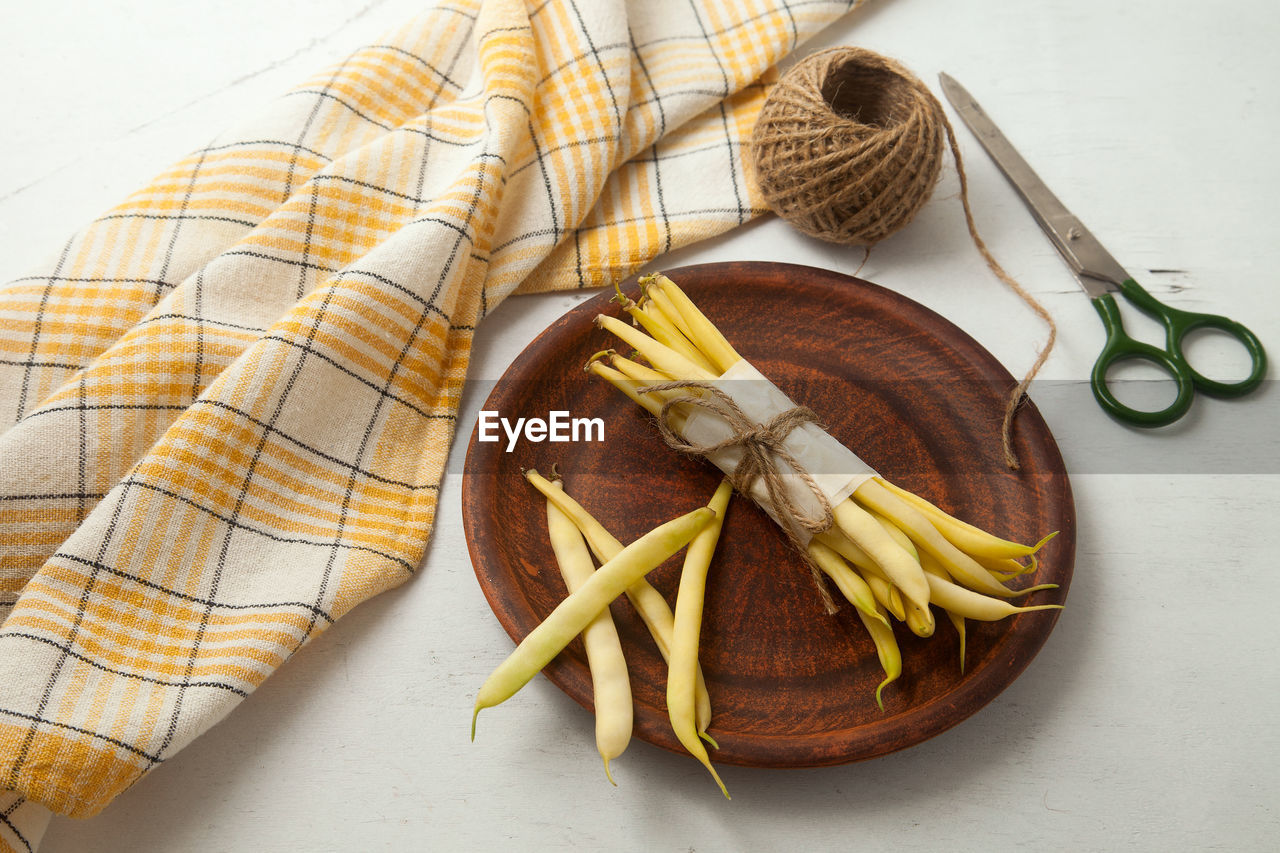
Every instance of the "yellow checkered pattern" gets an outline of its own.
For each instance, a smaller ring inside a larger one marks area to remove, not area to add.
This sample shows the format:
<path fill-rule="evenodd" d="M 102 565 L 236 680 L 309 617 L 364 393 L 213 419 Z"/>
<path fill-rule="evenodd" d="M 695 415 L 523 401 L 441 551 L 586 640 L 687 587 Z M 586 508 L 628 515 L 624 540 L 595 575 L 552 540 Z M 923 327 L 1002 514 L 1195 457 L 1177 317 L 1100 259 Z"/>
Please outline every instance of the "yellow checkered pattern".
<path fill-rule="evenodd" d="M 67 815 L 89 816 L 231 710 L 287 658 L 355 604 L 410 577 L 424 555 L 476 324 L 509 293 L 599 287 L 669 250 L 724 231 L 762 212 L 740 155 L 775 62 L 854 3 L 808 0 L 449 0 L 306 82 L 253 119 L 180 161 L 54 251 L 47 265 L 0 287 L 0 790 L 0 838 L 23 850 L 18 815 L 33 802 Z"/>

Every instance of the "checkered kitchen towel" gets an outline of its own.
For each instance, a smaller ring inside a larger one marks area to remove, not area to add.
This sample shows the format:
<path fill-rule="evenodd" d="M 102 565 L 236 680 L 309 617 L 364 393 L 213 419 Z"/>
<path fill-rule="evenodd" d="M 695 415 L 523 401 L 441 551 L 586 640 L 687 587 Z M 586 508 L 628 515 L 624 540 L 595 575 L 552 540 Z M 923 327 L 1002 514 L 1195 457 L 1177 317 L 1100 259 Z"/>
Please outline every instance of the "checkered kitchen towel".
<path fill-rule="evenodd" d="M 762 212 L 740 156 L 775 62 L 857 0 L 449 0 L 305 83 L 256 118 L 180 161 L 57 249 L 47 264 L 0 290 L 0 841 L 33 849 L 47 811 L 87 817 L 224 716 L 294 652 L 354 605 L 412 576 L 428 539 L 476 324 L 509 293 L 599 286 L 631 272 L 664 251 L 725 231 Z"/>

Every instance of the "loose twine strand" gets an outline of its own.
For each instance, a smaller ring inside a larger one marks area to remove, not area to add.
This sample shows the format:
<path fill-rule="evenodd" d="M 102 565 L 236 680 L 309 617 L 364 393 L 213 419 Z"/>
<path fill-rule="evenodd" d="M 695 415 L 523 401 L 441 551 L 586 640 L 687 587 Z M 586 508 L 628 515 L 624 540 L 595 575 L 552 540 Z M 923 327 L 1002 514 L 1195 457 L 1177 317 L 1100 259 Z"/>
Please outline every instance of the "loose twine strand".
<path fill-rule="evenodd" d="M 1048 325 L 1049 335 L 1033 364 L 1009 396 L 1002 421 L 1001 438 L 1005 463 L 1013 470 L 1019 467 L 1012 436 L 1013 420 L 1031 382 L 1046 360 L 1056 340 L 1057 326 L 1048 311 L 995 260 L 978 233 L 968 196 L 967 179 L 954 132 L 939 101 L 918 78 L 896 61 L 859 47 L 837 47 L 815 53 L 791 68 L 771 90 L 753 131 L 751 160 L 757 185 L 772 210 L 805 234 L 840 244 L 871 246 L 907 224 L 930 197 L 942 168 L 944 137 L 957 168 L 963 214 L 971 239 L 990 270 Z"/>
<path fill-rule="evenodd" d="M 808 555 L 806 533 L 813 535 L 830 529 L 834 521 L 832 507 L 815 479 L 786 448 L 783 442 L 792 431 L 808 422 L 818 425 L 817 415 L 807 407 L 797 406 L 776 415 L 764 423 L 757 422 L 744 412 L 731 395 L 709 383 L 691 380 L 653 384 L 637 389 L 639 393 L 658 393 L 675 390 L 702 390 L 706 395 L 686 395 L 666 399 L 658 415 L 657 424 L 664 441 L 674 450 L 691 455 L 706 457 L 734 447 L 741 448 L 744 454 L 734 470 L 726 474 L 736 490 L 747 496 L 758 479 L 763 481 L 766 492 L 787 538 L 807 563 L 826 612 L 835 613 L 837 608 L 819 568 Z M 679 405 L 695 405 L 716 414 L 728 424 L 732 435 L 718 442 L 700 445 L 690 441 L 670 426 L 669 415 Z M 779 471 L 780 461 L 791 468 L 818 501 L 818 514 L 810 514 L 791 497 Z"/>

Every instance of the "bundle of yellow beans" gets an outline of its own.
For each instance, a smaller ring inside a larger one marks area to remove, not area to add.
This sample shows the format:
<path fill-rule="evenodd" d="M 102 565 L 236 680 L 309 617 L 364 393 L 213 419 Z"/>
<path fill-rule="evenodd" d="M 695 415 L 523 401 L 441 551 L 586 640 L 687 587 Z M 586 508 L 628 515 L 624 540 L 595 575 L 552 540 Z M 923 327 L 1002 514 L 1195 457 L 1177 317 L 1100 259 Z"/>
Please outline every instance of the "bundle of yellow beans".
<path fill-rule="evenodd" d="M 955 518 L 920 497 L 877 476 L 867 477 L 850 495 L 831 506 L 832 526 L 811 538 L 806 547 L 807 555 L 855 608 L 875 644 L 886 677 L 876 690 L 876 700 L 883 709 L 882 690 L 902 673 L 902 661 L 890 621 L 894 618 L 920 637 L 932 636 L 935 625 L 931 604 L 942 610 L 960 633 L 962 668 L 966 619 L 993 621 L 1021 612 L 1060 608 L 1053 604 L 1014 606 L 1009 599 L 1056 586 L 1050 583 L 1013 590 L 1005 582 L 1035 570 L 1034 554 L 1054 533 L 1031 546 L 1008 541 Z M 620 294 L 618 300 L 635 325 L 601 314 L 596 323 L 635 350 L 637 358 L 620 357 L 610 350 L 598 354 L 586 365 L 589 371 L 606 380 L 655 416 L 662 416 L 663 404 L 690 393 L 679 389 L 655 390 L 655 386 L 677 382 L 712 383 L 743 360 L 730 343 L 679 287 L 667 277 L 657 273 L 640 279 L 644 294 L 638 304 Z M 678 402 L 666 412 L 667 423 L 678 433 L 689 411 Z"/>

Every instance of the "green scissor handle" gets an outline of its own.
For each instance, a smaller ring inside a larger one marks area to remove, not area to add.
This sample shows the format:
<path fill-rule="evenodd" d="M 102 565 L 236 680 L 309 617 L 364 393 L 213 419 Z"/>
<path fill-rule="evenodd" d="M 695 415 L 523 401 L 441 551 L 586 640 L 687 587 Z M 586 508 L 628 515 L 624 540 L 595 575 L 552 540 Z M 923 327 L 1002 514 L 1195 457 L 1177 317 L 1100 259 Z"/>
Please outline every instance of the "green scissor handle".
<path fill-rule="evenodd" d="M 1092 300 L 1106 328 L 1106 341 L 1092 371 L 1091 385 L 1098 402 L 1111 415 L 1138 426 L 1147 427 L 1163 426 L 1175 421 L 1189 411 L 1196 389 L 1217 397 L 1241 396 L 1257 388 L 1265 376 L 1267 364 L 1266 354 L 1259 339 L 1246 327 L 1224 316 L 1180 310 L 1161 303 L 1129 277 L 1120 286 L 1120 293 L 1139 309 L 1161 322 L 1166 331 L 1166 346 L 1161 349 L 1133 339 L 1124 330 L 1119 309 L 1111 293 Z M 1107 385 L 1107 371 L 1115 362 L 1137 358 L 1154 363 L 1170 375 L 1177 385 L 1177 397 L 1168 407 L 1154 412 L 1138 410 L 1121 403 Z M 1251 358 L 1251 371 L 1245 379 L 1234 382 L 1220 382 L 1204 376 L 1192 368 L 1181 347 L 1186 334 L 1198 328 L 1215 328 L 1237 339 L 1245 348 Z"/>

